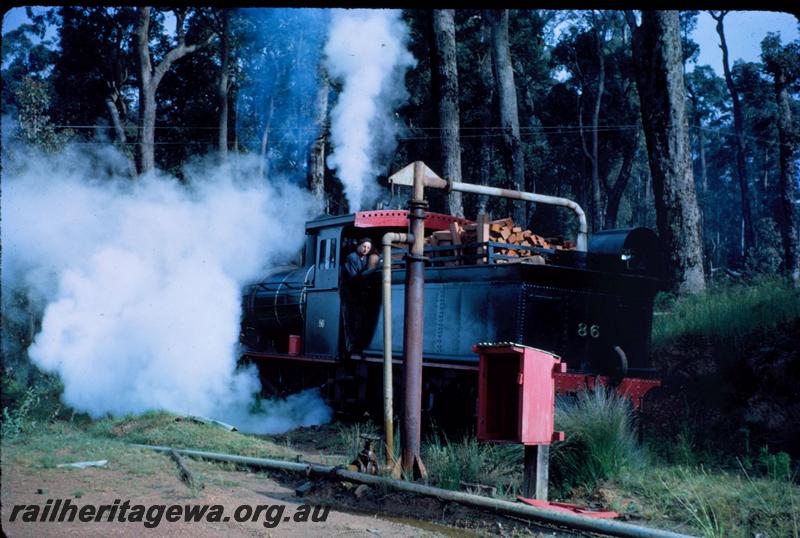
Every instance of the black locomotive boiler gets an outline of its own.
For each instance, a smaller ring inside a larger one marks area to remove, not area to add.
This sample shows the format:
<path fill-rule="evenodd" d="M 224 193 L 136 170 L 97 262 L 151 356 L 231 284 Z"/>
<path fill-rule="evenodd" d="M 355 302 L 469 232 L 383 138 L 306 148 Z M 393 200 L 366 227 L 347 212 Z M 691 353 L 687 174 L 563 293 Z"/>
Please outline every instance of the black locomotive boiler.
<path fill-rule="evenodd" d="M 656 234 L 647 228 L 602 231 L 591 236 L 586 252 L 564 249 L 534 248 L 540 263 L 500 263 L 509 258 L 500 254 L 508 245 L 489 242 L 459 247 L 426 247 L 424 298 L 423 372 L 425 408 L 430 412 L 463 408 L 464 398 L 474 398 L 478 357 L 471 348 L 478 342 L 515 342 L 556 353 L 568 364 L 569 374 L 556 384 L 565 390 L 585 382 L 586 376 L 602 376 L 606 379 L 651 378 L 649 352 L 654 296 L 662 287 L 660 246 Z M 344 349 L 345 335 L 342 320 L 341 265 L 359 237 L 370 236 L 377 245 L 386 232 L 405 232 L 409 226 L 407 210 L 381 210 L 334 216 L 323 215 L 307 223 L 305 246 L 299 264 L 277 269 L 244 290 L 241 338 L 244 359 L 259 364 L 266 393 L 283 394 L 308 386 L 323 386 L 331 401 L 380 404 L 380 372 L 383 350 L 380 270 L 370 276 L 368 298 L 363 306 L 368 318 L 366 345 L 358 356 L 348 356 Z M 402 252 L 392 256 L 391 287 L 393 356 L 398 367 L 402 356 L 405 267 Z M 454 221 L 465 227 L 472 221 L 435 213 L 426 213 L 425 234 L 448 229 Z"/>

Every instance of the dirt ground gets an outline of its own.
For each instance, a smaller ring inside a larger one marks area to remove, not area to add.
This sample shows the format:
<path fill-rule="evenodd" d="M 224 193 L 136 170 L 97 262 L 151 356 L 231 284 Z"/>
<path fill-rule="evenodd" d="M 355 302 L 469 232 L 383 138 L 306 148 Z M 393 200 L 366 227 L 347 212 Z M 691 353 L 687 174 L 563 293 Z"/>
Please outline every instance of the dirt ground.
<path fill-rule="evenodd" d="M 448 528 L 439 533 L 433 526 L 427 529 L 376 517 L 331 509 L 325 522 L 295 522 L 291 517 L 305 500 L 295 496 L 295 491 L 266 476 L 252 473 L 220 470 L 213 465 L 200 462 L 186 462 L 192 471 L 204 476 L 205 487 L 194 493 L 173 473 L 161 472 L 146 476 L 132 476 L 123 470 L 115 469 L 112 461 L 107 468 L 68 469 L 32 469 L 14 465 L 2 466 L 2 513 L 3 531 L 10 537 L 81 536 L 182 536 L 213 537 L 223 534 L 227 536 L 395 536 L 399 535 L 436 536 L 448 533 Z M 163 519 L 157 527 L 150 529 L 137 522 L 52 522 L 22 522 L 20 514 L 13 523 L 9 521 L 13 504 L 44 504 L 48 499 L 69 499 L 77 506 L 111 504 L 117 499 L 147 506 L 162 504 L 221 504 L 230 518 L 228 522 L 168 522 Z M 237 506 L 244 505 L 286 505 L 283 518 L 273 530 L 264 526 L 268 512 L 264 512 L 258 521 L 236 522 L 232 516 Z"/>
<path fill-rule="evenodd" d="M 74 457 L 81 447 L 54 448 L 46 457 L 23 446 L 5 447 L 2 459 L 2 534 L 12 537 L 85 536 L 289 536 L 487 536 L 577 536 L 566 533 L 432 499 L 380 491 L 351 484 L 318 480 L 304 498 L 296 496 L 294 489 L 306 479 L 295 474 L 254 472 L 229 465 L 184 458 L 185 464 L 203 487 L 190 488 L 180 480 L 177 465 L 166 455 L 126 446 L 119 448 L 106 447 L 108 465 L 83 469 L 54 467 L 56 463 L 79 461 Z M 68 499 L 79 508 L 88 505 L 121 505 L 126 501 L 149 508 L 155 505 L 222 505 L 225 513 L 221 521 L 170 522 L 163 518 L 155 528 L 146 528 L 142 522 L 107 522 L 107 515 L 97 522 L 23 522 L 24 510 L 18 512 L 15 522 L 10 520 L 14 505 L 38 505 L 43 508 L 49 499 Z M 237 522 L 232 514 L 242 505 L 285 505 L 276 521 L 277 507 L 271 513 L 265 509 L 255 521 Z M 295 521 L 294 516 L 302 511 L 301 505 L 330 508 L 325 521 Z M 307 454 L 310 460 L 319 459 L 319 452 Z M 272 529 L 264 525 L 270 521 L 277 523 Z"/>

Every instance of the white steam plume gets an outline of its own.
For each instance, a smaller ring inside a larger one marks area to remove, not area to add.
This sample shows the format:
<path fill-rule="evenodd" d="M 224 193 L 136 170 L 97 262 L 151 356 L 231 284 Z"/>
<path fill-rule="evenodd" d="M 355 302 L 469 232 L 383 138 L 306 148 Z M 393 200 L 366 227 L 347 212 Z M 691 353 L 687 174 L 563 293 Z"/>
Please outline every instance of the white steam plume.
<path fill-rule="evenodd" d="M 236 370 L 241 285 L 260 276 L 266 268 L 292 258 L 303 242 L 305 221 L 312 204 L 310 196 L 288 183 L 269 185 L 257 180 L 257 162 L 237 161 L 235 178 L 231 167 L 199 164 L 187 168 L 185 185 L 166 175 L 152 174 L 133 181 L 113 172 L 126 169 L 113 147 L 92 155 L 72 149 L 54 157 L 17 153 L 11 164 L 5 161 L 2 188 L 2 276 L 4 289 L 23 289 L 44 312 L 42 326 L 28 352 L 33 362 L 44 370 L 58 373 L 64 385 L 63 402 L 94 417 L 138 413 L 153 409 L 213 417 L 234 424 L 241 430 L 273 433 L 330 420 L 330 411 L 316 392 L 305 392 L 278 403 L 264 403 L 260 415 L 247 412 L 260 385 L 255 368 Z M 13 307 L 3 300 L 4 312 Z"/>
<path fill-rule="evenodd" d="M 408 96 L 404 81 L 405 71 L 417 63 L 407 48 L 408 30 L 397 10 L 360 10 L 336 10 L 332 16 L 329 37 L 324 49 L 326 67 L 331 77 L 342 81 L 342 90 L 331 113 L 331 138 L 334 150 L 327 160 L 328 167 L 335 170 L 343 184 L 351 211 L 360 210 L 377 196 L 376 177 L 388 163 L 387 158 L 395 148 L 398 128 L 392 114 L 393 110 L 404 102 Z"/>

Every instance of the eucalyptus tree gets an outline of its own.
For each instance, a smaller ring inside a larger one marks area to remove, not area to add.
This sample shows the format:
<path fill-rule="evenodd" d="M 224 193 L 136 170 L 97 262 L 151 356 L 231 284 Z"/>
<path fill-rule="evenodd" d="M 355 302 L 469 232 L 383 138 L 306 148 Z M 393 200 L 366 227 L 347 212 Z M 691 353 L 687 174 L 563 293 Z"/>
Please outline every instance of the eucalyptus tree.
<path fill-rule="evenodd" d="M 231 10 L 223 7 L 218 15 L 219 33 L 220 37 L 219 44 L 219 76 L 217 89 L 218 107 L 218 150 L 222 161 L 227 160 L 228 144 L 229 95 L 231 84 L 230 75 L 231 53 Z"/>
<path fill-rule="evenodd" d="M 234 35 L 240 44 L 238 52 L 239 80 L 236 95 L 237 120 L 236 129 L 241 138 L 243 150 L 259 155 L 262 175 L 266 177 L 277 174 L 305 183 L 309 177 L 309 154 L 323 124 L 317 121 L 318 114 L 327 112 L 319 109 L 319 100 L 328 80 L 320 77 L 320 64 L 329 14 L 321 9 L 276 9 L 242 9 L 237 11 Z"/>
<path fill-rule="evenodd" d="M 506 150 L 508 174 L 512 188 L 516 190 L 523 190 L 525 186 L 525 167 L 519 120 L 517 96 L 511 55 L 509 45 L 509 10 L 484 10 L 483 15 L 491 30 L 491 50 L 495 81 L 498 99 L 500 126 Z M 521 202 L 513 203 L 513 217 L 515 222 L 527 224 L 527 218 L 524 206 Z"/>
<path fill-rule="evenodd" d="M 744 124 L 742 108 L 739 93 L 732 74 L 729 61 L 729 53 L 724 28 L 724 18 L 729 11 L 722 10 L 717 12 L 713 11 L 709 12 L 716 22 L 716 30 L 720 39 L 720 46 L 722 53 L 722 63 L 726 82 L 732 103 L 734 119 L 736 158 L 736 170 L 740 188 L 741 200 L 741 211 L 744 230 L 744 251 L 750 250 L 754 245 L 754 233 L 753 220 L 750 205 L 749 185 L 747 172 Z"/>
<path fill-rule="evenodd" d="M 691 162 L 683 73 L 683 60 L 677 11 L 642 11 L 640 26 L 633 11 L 626 11 L 626 17 L 633 34 L 633 52 L 643 127 L 647 144 L 656 208 L 657 226 L 667 254 L 667 265 L 673 290 L 681 294 L 701 292 L 705 287 L 700 220 Z"/>
<path fill-rule="evenodd" d="M 155 135 L 157 106 L 156 97 L 158 88 L 163 78 L 175 62 L 196 51 L 211 44 L 218 34 L 210 29 L 192 43 L 186 43 L 186 27 L 188 20 L 199 14 L 201 10 L 189 8 L 176 8 L 171 10 L 175 20 L 174 36 L 166 36 L 162 25 L 151 25 L 151 17 L 154 12 L 153 8 L 145 6 L 137 8 L 138 15 L 135 27 L 135 48 L 138 71 L 138 88 L 139 138 L 137 148 L 137 168 L 140 175 L 155 169 Z"/>
<path fill-rule="evenodd" d="M 461 162 L 458 70 L 457 65 L 455 11 L 447 10 L 433 10 L 432 17 L 434 44 L 433 49 L 435 53 L 433 65 L 436 66 L 432 80 L 434 93 L 438 98 L 438 111 L 443 168 L 442 171 L 445 177 L 453 181 L 462 181 Z M 449 214 L 464 217 L 461 192 L 450 192 L 448 197 Z"/>
<path fill-rule="evenodd" d="M 717 117 L 723 112 L 725 107 L 724 98 L 724 81 L 718 77 L 710 66 L 704 65 L 695 67 L 686 77 L 687 94 L 691 109 L 690 115 L 691 123 L 697 144 L 697 152 L 699 163 L 698 169 L 700 178 L 701 191 L 705 194 L 708 190 L 708 169 L 706 157 L 706 141 L 705 132 L 708 123 L 712 118 Z"/>
<path fill-rule="evenodd" d="M 129 174 L 136 175 L 130 138 L 130 115 L 135 83 L 134 79 L 133 32 L 136 16 L 135 8 L 128 7 L 86 6 L 65 6 L 54 9 L 50 15 L 50 21 L 57 29 L 59 47 L 52 74 L 54 107 L 59 122 L 76 126 L 84 139 L 90 139 L 98 135 L 101 139 L 111 139 L 129 159 Z M 111 136 L 98 126 L 111 124 Z"/>
<path fill-rule="evenodd" d="M 769 34 L 761 43 L 763 61 L 765 70 L 772 76 L 774 87 L 774 95 L 777 106 L 776 123 L 779 140 L 779 201 L 776 208 L 776 217 L 779 224 L 783 246 L 785 271 L 796 284 L 800 284 L 800 240 L 795 204 L 798 177 L 795 155 L 800 138 L 800 130 L 797 125 L 797 118 L 792 115 L 792 104 L 797 105 L 797 101 L 791 97 L 792 88 L 796 97 L 800 78 L 800 41 L 796 40 L 786 45 L 781 44 L 779 35 Z"/>
<path fill-rule="evenodd" d="M 480 10 L 455 10 L 455 24 L 458 38 L 455 43 L 458 83 L 458 101 L 462 175 L 466 181 L 488 185 L 498 183 L 494 168 L 494 144 L 493 127 L 496 114 L 496 98 L 490 47 L 490 30 Z M 466 214 L 471 215 L 488 210 L 489 197 L 484 196 L 464 196 L 462 202 Z"/>
<path fill-rule="evenodd" d="M 330 81 L 324 66 L 320 65 L 318 69 L 319 82 L 314 103 L 314 117 L 313 124 L 316 135 L 309 151 L 308 170 L 308 188 L 316 199 L 322 212 L 327 214 L 330 210 L 329 198 L 326 194 L 325 185 L 325 168 L 326 142 L 329 131 L 329 105 Z"/>
<path fill-rule="evenodd" d="M 26 79 L 47 83 L 47 72 L 52 66 L 56 58 L 53 43 L 47 37 L 47 14 L 36 14 L 31 7 L 26 7 L 26 14 L 29 21 L 6 33 L 2 37 L 2 106 L 3 114 L 14 114 L 18 107 L 17 96 L 24 92 L 23 83 Z"/>
<path fill-rule="evenodd" d="M 593 12 L 575 18 L 572 27 L 563 32 L 552 53 L 553 65 L 562 72 L 562 90 L 568 92 L 569 96 L 564 96 L 568 109 L 574 111 L 571 118 L 561 121 L 577 125 L 578 142 L 590 172 L 579 175 L 590 180 L 581 182 L 584 202 L 588 202 L 593 228 L 597 230 L 616 227 L 621 200 L 633 171 L 639 141 L 638 102 L 636 96 L 632 61 L 624 19 L 616 12 Z"/>

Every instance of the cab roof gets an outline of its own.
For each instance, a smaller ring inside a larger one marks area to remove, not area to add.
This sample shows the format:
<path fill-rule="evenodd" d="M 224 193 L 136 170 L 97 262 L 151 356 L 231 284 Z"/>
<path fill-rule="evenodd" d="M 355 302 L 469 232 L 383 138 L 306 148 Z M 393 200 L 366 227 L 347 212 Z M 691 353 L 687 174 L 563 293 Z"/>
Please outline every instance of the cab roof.
<path fill-rule="evenodd" d="M 408 210 L 374 210 L 372 211 L 364 211 L 343 215 L 321 215 L 306 223 L 306 232 L 327 227 L 351 225 L 358 228 L 396 227 L 408 228 Z M 455 222 L 461 225 L 471 224 L 475 221 L 440 213 L 426 212 L 425 228 L 431 230 L 448 230 L 451 223 Z"/>

